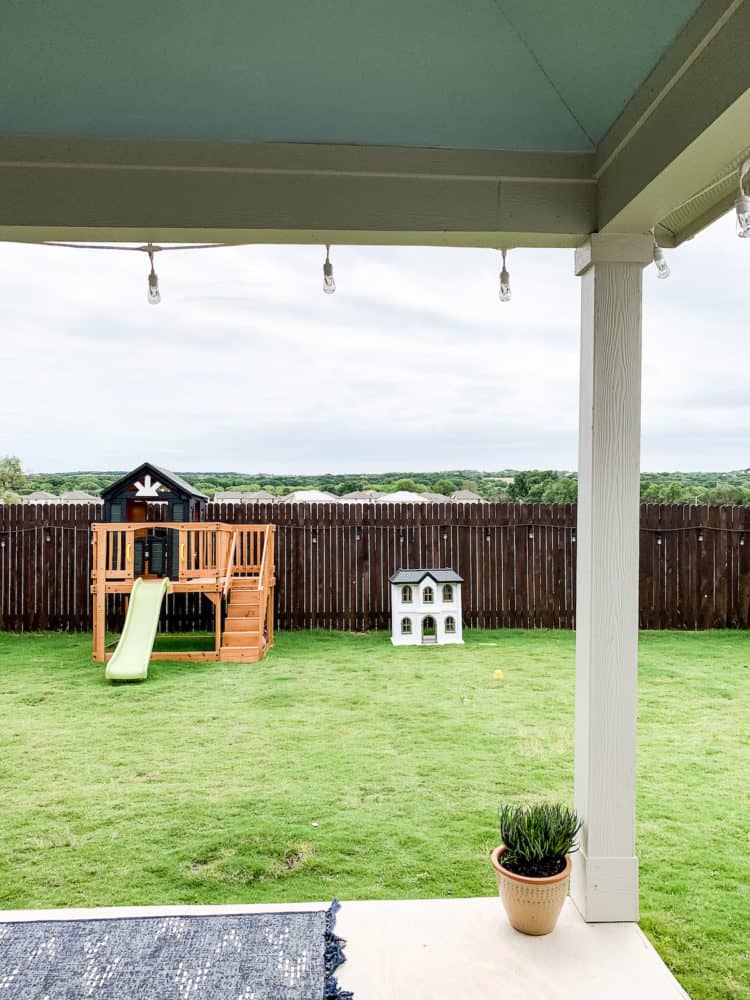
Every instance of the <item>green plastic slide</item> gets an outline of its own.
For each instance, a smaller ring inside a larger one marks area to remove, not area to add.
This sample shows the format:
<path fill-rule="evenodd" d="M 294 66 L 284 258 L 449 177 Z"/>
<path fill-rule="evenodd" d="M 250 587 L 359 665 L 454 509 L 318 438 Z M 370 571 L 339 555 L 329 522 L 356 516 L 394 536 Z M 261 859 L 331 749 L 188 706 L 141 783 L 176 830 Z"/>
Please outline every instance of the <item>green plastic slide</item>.
<path fill-rule="evenodd" d="M 135 582 L 131 592 L 129 606 L 123 631 L 113 656 L 106 664 L 105 677 L 109 680 L 139 680 L 147 678 L 149 661 L 156 635 L 162 602 L 168 588 L 168 578 L 150 582 L 139 578 Z"/>

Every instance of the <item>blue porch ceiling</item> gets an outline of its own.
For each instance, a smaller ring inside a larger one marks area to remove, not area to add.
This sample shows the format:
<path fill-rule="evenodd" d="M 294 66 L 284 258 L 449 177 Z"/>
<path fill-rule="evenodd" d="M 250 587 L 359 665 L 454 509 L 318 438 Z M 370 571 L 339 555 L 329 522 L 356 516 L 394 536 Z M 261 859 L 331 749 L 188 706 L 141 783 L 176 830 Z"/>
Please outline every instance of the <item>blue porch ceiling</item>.
<path fill-rule="evenodd" d="M 262 4 L 252 0 L 117 0 L 0 0 L 0 134 L 219 140 L 251 140 L 584 152 L 595 146 L 695 10 L 701 0 L 373 0 L 273 0 Z"/>

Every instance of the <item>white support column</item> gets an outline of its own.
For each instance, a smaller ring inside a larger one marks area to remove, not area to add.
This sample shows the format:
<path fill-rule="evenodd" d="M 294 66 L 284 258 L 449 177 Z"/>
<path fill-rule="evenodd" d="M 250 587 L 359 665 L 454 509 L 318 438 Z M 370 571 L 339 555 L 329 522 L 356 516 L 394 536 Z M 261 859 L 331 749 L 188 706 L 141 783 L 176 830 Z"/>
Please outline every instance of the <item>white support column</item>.
<path fill-rule="evenodd" d="M 574 902 L 587 921 L 633 921 L 638 919 L 638 863 L 635 854 L 635 786 L 637 679 L 642 267 L 653 258 L 651 236 L 594 235 L 576 253 L 576 272 L 582 279 L 577 558 L 575 771 L 575 807 L 584 820 L 580 852 L 576 853 L 571 889 Z"/>

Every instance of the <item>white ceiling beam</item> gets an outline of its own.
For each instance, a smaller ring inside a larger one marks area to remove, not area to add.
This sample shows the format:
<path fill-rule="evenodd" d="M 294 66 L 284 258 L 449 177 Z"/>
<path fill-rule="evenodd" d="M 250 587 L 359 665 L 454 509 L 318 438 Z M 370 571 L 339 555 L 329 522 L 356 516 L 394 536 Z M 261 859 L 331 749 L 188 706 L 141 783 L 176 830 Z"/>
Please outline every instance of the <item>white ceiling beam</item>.
<path fill-rule="evenodd" d="M 750 63 L 746 55 L 750 49 L 750 4 L 743 0 L 706 0 L 623 112 L 597 150 L 595 174 L 598 181 L 597 212 L 598 232 L 643 232 L 670 216 L 711 185 L 750 145 Z M 726 192 L 717 197 L 714 212 L 702 202 L 701 223 L 706 225 L 727 208 Z M 674 244 L 696 231 L 694 226 L 671 233 Z"/>

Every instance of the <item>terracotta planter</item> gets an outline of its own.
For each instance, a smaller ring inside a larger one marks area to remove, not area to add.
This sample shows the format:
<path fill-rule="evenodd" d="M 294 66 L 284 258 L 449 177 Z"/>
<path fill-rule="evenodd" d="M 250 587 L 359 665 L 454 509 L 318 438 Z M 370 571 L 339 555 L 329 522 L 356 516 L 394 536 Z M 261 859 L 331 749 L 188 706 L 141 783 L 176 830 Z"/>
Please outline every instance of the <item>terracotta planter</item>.
<path fill-rule="evenodd" d="M 567 895 L 572 863 L 570 856 L 566 856 L 566 865 L 563 871 L 551 877 L 535 878 L 518 875 L 503 868 L 501 861 L 506 849 L 502 844 L 492 852 L 492 862 L 495 869 L 500 897 L 511 925 L 520 932 L 531 935 L 546 935 L 554 929 Z"/>

